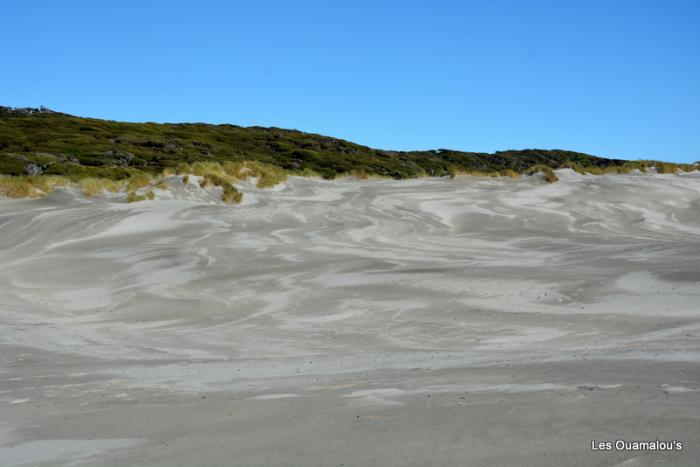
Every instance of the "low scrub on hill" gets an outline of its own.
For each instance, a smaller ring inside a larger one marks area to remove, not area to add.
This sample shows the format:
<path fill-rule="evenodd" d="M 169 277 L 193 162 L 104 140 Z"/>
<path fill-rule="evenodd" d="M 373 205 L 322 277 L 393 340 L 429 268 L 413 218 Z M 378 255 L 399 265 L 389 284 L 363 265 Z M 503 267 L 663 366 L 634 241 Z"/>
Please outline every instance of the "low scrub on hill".
<path fill-rule="evenodd" d="M 275 183 L 275 177 L 287 173 L 300 175 L 313 174 L 328 178 L 356 173 L 389 178 L 410 178 L 422 176 L 449 176 L 453 170 L 488 174 L 509 170 L 520 174 L 537 163 L 560 169 L 566 161 L 588 166 L 604 167 L 623 164 L 623 160 L 607 159 L 570 151 L 533 149 L 501 151 L 491 154 L 442 149 L 425 151 L 391 151 L 374 149 L 339 139 L 293 130 L 229 125 L 132 123 L 83 118 L 52 112 L 26 112 L 0 106 L 0 174 L 24 175 L 29 164 L 35 172 L 82 177 L 92 176 L 119 179 L 129 178 L 134 170 L 159 174 L 165 169 L 179 171 L 179 165 L 214 162 L 222 164 L 228 162 L 255 172 L 264 164 L 284 171 L 276 174 L 264 169 L 259 181 L 264 187 Z"/>
<path fill-rule="evenodd" d="M 400 179 L 430 176 L 460 176 L 517 177 L 521 174 L 542 172 L 548 182 L 557 181 L 553 169 L 568 167 L 582 174 L 624 173 L 634 169 L 644 171 L 653 166 L 662 174 L 693 170 L 698 166 L 650 161 L 629 161 L 603 158 L 571 151 L 531 149 L 501 151 L 490 154 L 443 149 L 423 151 L 391 151 L 374 149 L 332 137 L 279 128 L 241 127 L 236 125 L 131 123 L 77 117 L 41 109 L 15 109 L 0 106 L 0 174 L 25 177 L 12 181 L 4 181 L 0 193 L 9 196 L 25 193 L 36 197 L 47 190 L 36 176 L 59 176 L 79 185 L 87 197 L 123 188 L 134 196 L 144 196 L 143 191 L 160 183 L 153 181 L 177 174 L 187 178 L 190 174 L 200 177 L 217 176 L 228 200 L 240 200 L 240 193 L 225 187 L 253 178 L 259 188 L 267 188 L 282 182 L 290 175 L 315 176 L 331 179 L 341 176 Z"/>

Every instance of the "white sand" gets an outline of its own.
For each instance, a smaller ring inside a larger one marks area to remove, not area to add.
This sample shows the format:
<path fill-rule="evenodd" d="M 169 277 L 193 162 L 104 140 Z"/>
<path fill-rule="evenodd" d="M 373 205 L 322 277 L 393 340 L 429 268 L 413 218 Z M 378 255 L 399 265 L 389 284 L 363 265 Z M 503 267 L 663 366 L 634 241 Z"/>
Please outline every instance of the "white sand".
<path fill-rule="evenodd" d="M 534 465 L 696 465 L 700 428 L 700 174 L 583 176 L 564 170 L 558 183 L 545 185 L 535 176 L 518 180 L 469 178 L 396 181 L 315 180 L 294 178 L 273 190 L 259 190 L 246 183 L 243 205 L 223 206 L 193 184 L 162 193 L 157 201 L 123 205 L 119 197 L 85 201 L 62 191 L 42 200 L 0 200 L 0 465 L 174 466 L 265 465 Z M 657 438 L 685 441 L 683 452 L 591 452 L 590 440 L 653 440 Z"/>

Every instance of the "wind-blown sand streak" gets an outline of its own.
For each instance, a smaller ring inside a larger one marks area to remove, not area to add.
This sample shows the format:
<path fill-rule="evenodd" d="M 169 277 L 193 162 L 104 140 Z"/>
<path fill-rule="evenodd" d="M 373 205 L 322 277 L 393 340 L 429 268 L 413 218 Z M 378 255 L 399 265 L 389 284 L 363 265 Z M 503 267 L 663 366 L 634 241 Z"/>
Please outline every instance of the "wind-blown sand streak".
<path fill-rule="evenodd" d="M 647 464 L 696 465 L 700 425 L 700 174 L 584 176 L 562 169 L 556 184 L 542 184 L 536 176 L 519 179 L 321 180 L 295 178 L 271 191 L 245 185 L 242 205 L 213 204 L 211 197 L 190 187 L 160 192 L 157 201 L 124 205 L 117 196 L 87 201 L 60 190 L 43 200 L 0 200 L 0 465 L 54 465 L 78 460 L 82 465 L 611 465 L 630 459 Z M 684 440 L 683 452 L 651 453 L 590 452 L 591 439 L 658 439 Z"/>

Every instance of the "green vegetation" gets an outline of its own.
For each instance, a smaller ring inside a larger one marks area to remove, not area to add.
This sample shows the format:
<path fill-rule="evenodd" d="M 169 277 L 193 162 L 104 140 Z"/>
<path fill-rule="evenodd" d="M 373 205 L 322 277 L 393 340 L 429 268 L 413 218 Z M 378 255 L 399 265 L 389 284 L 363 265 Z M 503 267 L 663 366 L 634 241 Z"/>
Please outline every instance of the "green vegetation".
<path fill-rule="evenodd" d="M 3 181 L 2 193 L 27 193 L 33 197 L 45 192 L 43 182 L 28 177 L 40 175 L 60 176 L 80 185 L 87 197 L 122 188 L 136 196 L 136 192 L 157 186 L 163 189 L 162 178 L 178 174 L 187 182 L 189 174 L 205 177 L 208 185 L 222 186 L 226 199 L 236 202 L 241 196 L 232 184 L 254 177 L 259 188 L 270 187 L 285 180 L 289 175 L 318 176 L 330 179 L 341 176 L 393 178 L 397 179 L 430 176 L 457 176 L 464 175 L 517 177 L 521 174 L 543 172 L 547 181 L 557 180 L 552 169 L 569 167 L 583 174 L 624 173 L 636 168 L 643 171 L 655 166 L 660 173 L 675 173 L 681 170 L 692 170 L 697 166 L 649 161 L 628 161 L 602 158 L 572 151 L 535 149 L 500 151 L 492 154 L 445 150 L 399 152 L 374 149 L 334 138 L 279 128 L 243 127 L 233 125 L 130 123 L 77 117 L 41 109 L 15 109 L 0 106 L 0 174 L 26 177 L 13 182 Z"/>

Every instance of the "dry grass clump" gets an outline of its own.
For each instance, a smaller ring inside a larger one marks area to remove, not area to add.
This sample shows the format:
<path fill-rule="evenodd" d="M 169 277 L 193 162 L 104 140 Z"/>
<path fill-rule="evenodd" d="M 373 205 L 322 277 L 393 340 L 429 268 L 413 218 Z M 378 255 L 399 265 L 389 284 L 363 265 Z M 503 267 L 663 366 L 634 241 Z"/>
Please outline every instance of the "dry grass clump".
<path fill-rule="evenodd" d="M 120 188 L 120 184 L 114 180 L 105 178 L 87 177 L 77 181 L 85 197 L 90 198 L 105 192 L 118 192 Z"/>
<path fill-rule="evenodd" d="M 369 178 L 369 175 L 365 170 L 361 169 L 355 169 L 349 173 L 350 176 L 360 180 L 365 180 Z"/>
<path fill-rule="evenodd" d="M 142 188 L 150 186 L 152 182 L 152 178 L 148 174 L 144 173 L 135 173 L 128 179 L 127 188 L 126 188 L 128 192 L 134 192 Z"/>
<path fill-rule="evenodd" d="M 137 194 L 138 193 L 132 192 L 128 192 L 127 197 L 127 203 L 130 203 L 144 201 L 146 198 L 146 196 Z"/>
<path fill-rule="evenodd" d="M 155 185 L 156 188 L 163 190 L 169 190 L 172 188 L 163 180 L 159 180 Z"/>
<path fill-rule="evenodd" d="M 603 175 L 607 172 L 603 168 L 595 166 L 588 166 L 583 169 L 588 173 L 594 175 Z"/>
<path fill-rule="evenodd" d="M 360 180 L 375 179 L 389 179 L 392 177 L 384 176 L 368 172 L 363 169 L 354 169 L 345 174 L 349 177 L 355 178 Z"/>
<path fill-rule="evenodd" d="M 175 174 L 181 175 L 184 174 L 188 174 L 192 173 L 192 169 L 190 165 L 186 163 L 179 163 L 175 168 Z"/>
<path fill-rule="evenodd" d="M 46 187 L 50 190 L 57 187 L 70 187 L 71 183 L 70 179 L 66 177 L 55 175 L 42 175 L 38 177 L 41 185 Z"/>
<path fill-rule="evenodd" d="M 191 174 L 198 176 L 204 176 L 208 174 L 215 174 L 221 176 L 225 176 L 226 174 L 222 167 L 219 163 L 211 162 L 196 162 L 191 165 Z"/>
<path fill-rule="evenodd" d="M 468 169 L 462 168 L 455 166 L 449 166 L 447 170 L 449 178 L 454 178 L 458 176 L 478 176 L 480 177 L 491 176 L 491 174 L 477 169 Z"/>
<path fill-rule="evenodd" d="M 223 186 L 222 200 L 227 203 L 232 204 L 239 204 L 242 200 L 243 194 L 239 191 L 231 184 L 228 184 Z"/>
<path fill-rule="evenodd" d="M 600 167 L 596 166 L 582 166 L 574 162 L 568 162 L 564 163 L 563 167 L 571 169 L 580 174 L 585 175 L 593 174 L 593 175 L 616 174 L 624 174 L 629 173 L 632 167 L 628 165 Z"/>
<path fill-rule="evenodd" d="M 645 161 L 629 161 L 624 165 L 630 168 L 630 170 L 632 170 L 636 169 L 641 171 L 642 172 L 646 172 L 648 168 L 650 165 Z"/>
<path fill-rule="evenodd" d="M 574 162 L 568 161 L 563 166 L 564 168 L 568 168 L 582 175 L 586 175 L 587 174 L 586 169 L 579 164 Z"/>
<path fill-rule="evenodd" d="M 453 166 L 448 167 L 448 177 L 453 178 L 460 176 L 491 177 L 493 178 L 502 177 L 519 178 L 521 174 L 511 169 L 506 169 L 494 171 L 485 171 L 478 169 L 466 169 Z"/>
<path fill-rule="evenodd" d="M 258 178 L 256 186 L 259 188 L 269 188 L 287 180 L 288 175 L 287 171 L 279 167 L 255 161 L 244 161 L 242 162 L 225 162 L 223 166 L 224 172 L 235 179 L 240 180 L 245 180 L 249 178 Z"/>
<path fill-rule="evenodd" d="M 203 176 L 200 182 L 200 187 L 205 188 L 210 185 L 221 186 L 227 183 L 229 183 L 227 179 L 216 174 L 210 173 Z"/>
<path fill-rule="evenodd" d="M 542 164 L 538 164 L 529 168 L 526 172 L 526 174 L 531 175 L 540 172 L 543 174 L 545 182 L 549 183 L 553 183 L 559 180 L 559 179 L 551 167 Z"/>
<path fill-rule="evenodd" d="M 506 169 L 499 172 L 499 176 L 514 178 L 519 178 L 520 174 L 515 171 L 511 169 Z"/>
<path fill-rule="evenodd" d="M 12 198 L 41 197 L 47 194 L 56 187 L 61 186 L 69 186 L 70 182 L 67 178 L 58 176 L 10 176 L 0 175 L 0 195 Z"/>
<path fill-rule="evenodd" d="M 632 169 L 628 165 L 625 165 L 621 166 L 615 166 L 607 167 L 606 169 L 606 173 L 628 174 Z"/>
<path fill-rule="evenodd" d="M 692 164 L 679 164 L 673 163 L 655 162 L 654 165 L 658 173 L 665 174 L 675 174 L 681 171 L 686 172 L 690 172 L 695 170 L 698 168 Z"/>
<path fill-rule="evenodd" d="M 293 172 L 294 174 L 302 177 L 315 178 L 321 178 L 321 174 L 316 171 L 310 168 L 307 167 L 300 171 L 295 171 Z"/>
<path fill-rule="evenodd" d="M 203 177 L 200 183 L 201 188 L 205 188 L 210 185 L 218 186 L 222 188 L 223 191 L 222 196 L 223 201 L 230 204 L 237 204 L 241 202 L 243 194 L 237 190 L 227 177 L 211 173 L 206 173 Z"/>
<path fill-rule="evenodd" d="M 655 166 L 658 173 L 663 174 L 674 174 L 676 173 L 676 169 L 675 165 L 671 164 L 663 163 L 656 163 Z"/>
<path fill-rule="evenodd" d="M 174 169 L 177 174 L 184 175 L 183 182 L 187 183 L 189 179 L 188 174 L 204 177 L 203 180 L 204 186 L 211 184 L 222 186 L 226 186 L 219 182 L 224 181 L 229 184 L 233 183 L 251 178 L 257 178 L 257 187 L 262 188 L 268 188 L 285 181 L 288 176 L 288 172 L 282 168 L 256 161 L 247 161 L 237 162 L 227 161 L 222 164 L 215 162 L 196 162 L 192 164 L 181 163 Z M 309 170 L 302 175 L 312 176 L 318 175 Z"/>
<path fill-rule="evenodd" d="M 453 166 L 448 167 L 448 177 L 453 178 L 460 176 L 490 177 L 493 178 L 502 177 L 519 178 L 521 174 L 511 169 L 507 169 L 491 171 L 486 171 L 478 169 L 466 169 Z"/>
<path fill-rule="evenodd" d="M 14 198 L 21 198 L 33 196 L 41 196 L 40 191 L 34 187 L 33 183 L 27 177 L 9 176 L 4 176 L 0 176 L 0 194 L 7 197 Z"/>

